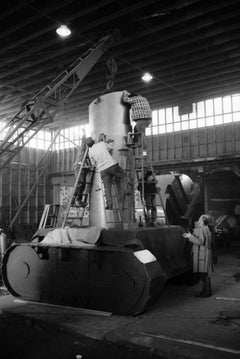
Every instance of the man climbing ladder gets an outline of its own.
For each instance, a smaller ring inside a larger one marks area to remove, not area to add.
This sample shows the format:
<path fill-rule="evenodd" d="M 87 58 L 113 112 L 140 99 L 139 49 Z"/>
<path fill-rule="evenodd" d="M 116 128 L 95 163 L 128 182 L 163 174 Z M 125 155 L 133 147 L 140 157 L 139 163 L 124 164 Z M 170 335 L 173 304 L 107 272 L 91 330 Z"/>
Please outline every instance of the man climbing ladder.
<path fill-rule="evenodd" d="M 113 210 L 112 193 L 112 189 L 113 181 L 115 181 L 117 189 L 117 195 L 120 200 L 123 196 L 123 191 L 122 180 L 125 176 L 123 169 L 119 165 L 113 158 L 111 154 L 113 147 L 113 142 L 108 143 L 108 142 L 101 141 L 97 143 L 90 137 L 86 139 L 86 143 L 89 148 L 89 157 L 92 164 L 95 164 L 100 173 L 101 177 L 103 181 L 104 185 L 106 200 L 106 210 Z"/>
<path fill-rule="evenodd" d="M 135 142 L 134 144 L 133 137 L 137 133 L 129 133 L 127 140 L 127 146 L 133 149 L 133 153 L 135 166 L 135 170 L 137 182 L 137 188 L 140 193 L 141 200 L 145 222 L 147 226 L 152 226 L 157 224 L 158 215 L 157 210 L 159 206 L 163 212 L 163 218 L 165 223 L 168 224 L 168 219 L 165 210 L 160 188 L 158 185 L 155 173 L 153 167 L 151 159 L 147 151 L 147 146 L 145 137 L 145 133 L 138 133 L 140 138 L 140 142 L 137 146 Z M 145 165 L 149 165 L 150 169 L 146 171 L 145 169 Z M 157 199 L 159 200 L 160 204 L 157 205 Z M 144 160 L 148 160 L 148 162 Z"/>
<path fill-rule="evenodd" d="M 76 206 L 77 203 L 79 208 L 83 208 L 82 213 L 79 219 L 83 220 L 84 209 L 88 203 L 87 202 L 92 181 L 93 175 L 95 168 L 90 162 L 89 157 L 89 149 L 85 142 L 80 151 L 82 155 L 83 152 L 83 156 L 81 156 L 81 163 L 79 161 L 80 166 L 75 174 L 76 178 L 75 177 L 75 182 L 72 193 L 70 197 L 69 201 L 64 217 L 62 224 L 62 228 L 64 228 L 66 223 L 71 206 Z M 78 161 L 80 157 L 77 157 Z M 84 152 L 82 151 L 84 147 Z"/>

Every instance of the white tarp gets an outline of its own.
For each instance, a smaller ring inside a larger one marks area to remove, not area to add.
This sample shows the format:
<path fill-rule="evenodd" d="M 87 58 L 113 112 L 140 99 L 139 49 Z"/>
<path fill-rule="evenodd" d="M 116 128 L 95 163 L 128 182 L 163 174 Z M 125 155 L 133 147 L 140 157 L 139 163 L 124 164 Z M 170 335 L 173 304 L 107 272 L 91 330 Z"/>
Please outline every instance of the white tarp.
<path fill-rule="evenodd" d="M 42 239 L 41 244 L 56 245 L 71 245 L 73 246 L 96 245 L 101 233 L 102 228 L 98 227 L 88 227 L 86 228 L 57 228 L 47 233 L 43 240 Z"/>

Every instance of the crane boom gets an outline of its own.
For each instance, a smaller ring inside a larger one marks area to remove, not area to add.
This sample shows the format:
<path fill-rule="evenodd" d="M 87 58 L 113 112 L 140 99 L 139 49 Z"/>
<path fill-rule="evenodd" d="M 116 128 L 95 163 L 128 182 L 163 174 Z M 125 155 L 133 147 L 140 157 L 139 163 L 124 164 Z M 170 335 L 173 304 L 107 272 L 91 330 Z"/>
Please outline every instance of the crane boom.
<path fill-rule="evenodd" d="M 14 117 L 10 120 L 2 130 L 3 131 L 7 129 L 7 132 L 0 146 L 0 157 L 1 161 L 0 170 L 2 170 L 21 150 L 35 135 L 40 130 L 49 123 L 53 121 L 59 105 L 65 103 L 84 78 L 107 49 L 120 39 L 119 30 L 115 30 L 113 33 L 102 38 L 81 56 L 71 64 L 45 87 L 31 98 L 28 102 L 24 104 Z"/>

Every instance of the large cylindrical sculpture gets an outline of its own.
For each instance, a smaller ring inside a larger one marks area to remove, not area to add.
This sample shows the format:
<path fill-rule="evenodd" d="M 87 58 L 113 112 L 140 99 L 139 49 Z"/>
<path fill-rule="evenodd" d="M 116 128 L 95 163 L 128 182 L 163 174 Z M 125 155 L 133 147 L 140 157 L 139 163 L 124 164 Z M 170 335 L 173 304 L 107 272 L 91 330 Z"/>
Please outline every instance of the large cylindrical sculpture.
<path fill-rule="evenodd" d="M 122 91 L 117 92 L 109 93 L 100 97 L 92 102 L 89 106 L 89 126 L 91 135 L 97 142 L 100 134 L 105 134 L 107 139 L 111 139 L 114 140 L 114 148 L 113 157 L 118 161 L 120 165 L 124 165 L 125 156 L 122 155 L 122 150 L 126 148 L 126 136 L 130 129 L 130 125 L 129 112 L 127 106 L 122 103 Z"/>
<path fill-rule="evenodd" d="M 90 198 L 90 211 L 89 222 L 91 226 L 99 226 L 107 228 L 112 227 L 119 227 L 119 222 L 121 222 L 123 228 L 129 228 L 134 226 L 133 220 L 134 216 L 133 210 L 134 206 L 133 192 L 134 191 L 127 186 L 133 182 L 132 154 L 132 150 L 126 146 L 127 136 L 131 129 L 129 114 L 129 110 L 127 106 L 122 103 L 122 91 L 109 93 L 94 100 L 89 107 L 89 121 L 90 133 L 96 143 L 101 135 L 104 136 L 106 140 L 111 139 L 114 141 L 114 149 L 112 155 L 113 157 L 126 172 L 126 176 L 122 183 L 124 194 L 120 201 L 117 205 L 121 207 L 120 215 L 122 219 L 119 221 L 119 214 L 114 211 L 111 213 L 106 213 L 105 209 L 104 190 L 100 176 L 100 174 L 96 171 L 93 181 Z M 117 196 L 113 188 L 113 197 Z M 111 216 L 113 218 L 107 218 L 107 216 Z"/>

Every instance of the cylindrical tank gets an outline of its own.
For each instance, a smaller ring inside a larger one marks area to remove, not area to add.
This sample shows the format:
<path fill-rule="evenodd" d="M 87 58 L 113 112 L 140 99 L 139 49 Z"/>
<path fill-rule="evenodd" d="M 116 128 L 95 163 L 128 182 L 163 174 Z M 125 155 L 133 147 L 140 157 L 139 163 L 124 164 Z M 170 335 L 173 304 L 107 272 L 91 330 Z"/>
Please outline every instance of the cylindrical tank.
<path fill-rule="evenodd" d="M 131 132 L 131 128 L 129 116 L 129 111 L 126 105 L 123 104 L 122 99 L 122 91 L 115 92 L 106 94 L 93 101 L 89 106 L 89 121 L 90 133 L 96 142 L 98 142 L 99 136 L 103 133 L 106 140 L 110 139 L 114 141 L 114 149 L 112 155 L 113 157 L 126 172 L 126 177 L 123 181 L 122 186 L 126 194 L 127 183 L 130 183 L 132 174 L 131 171 L 132 152 L 126 145 L 128 131 Z M 95 172 L 90 198 L 90 211 L 89 220 L 90 226 L 99 226 L 107 228 L 109 227 L 109 220 L 106 216 L 105 205 L 102 182 L 99 173 Z M 132 227 L 133 223 L 133 196 L 127 196 L 127 195 L 120 199 L 118 206 L 121 206 L 121 222 L 123 227 L 126 228 Z M 119 227 L 119 213 L 112 212 L 111 227 Z M 114 196 L 118 194 L 113 193 Z"/>
<path fill-rule="evenodd" d="M 106 139 L 110 139 L 114 140 L 114 148 L 113 157 L 117 160 L 120 165 L 124 166 L 124 161 L 127 157 L 122 155 L 122 150 L 126 148 L 126 137 L 131 128 L 130 124 L 129 113 L 127 106 L 122 102 L 122 90 L 117 92 L 109 93 L 102 96 L 92 102 L 89 106 L 89 126 L 91 135 L 95 140 L 97 142 L 100 134 L 104 133 L 106 135 Z"/>

